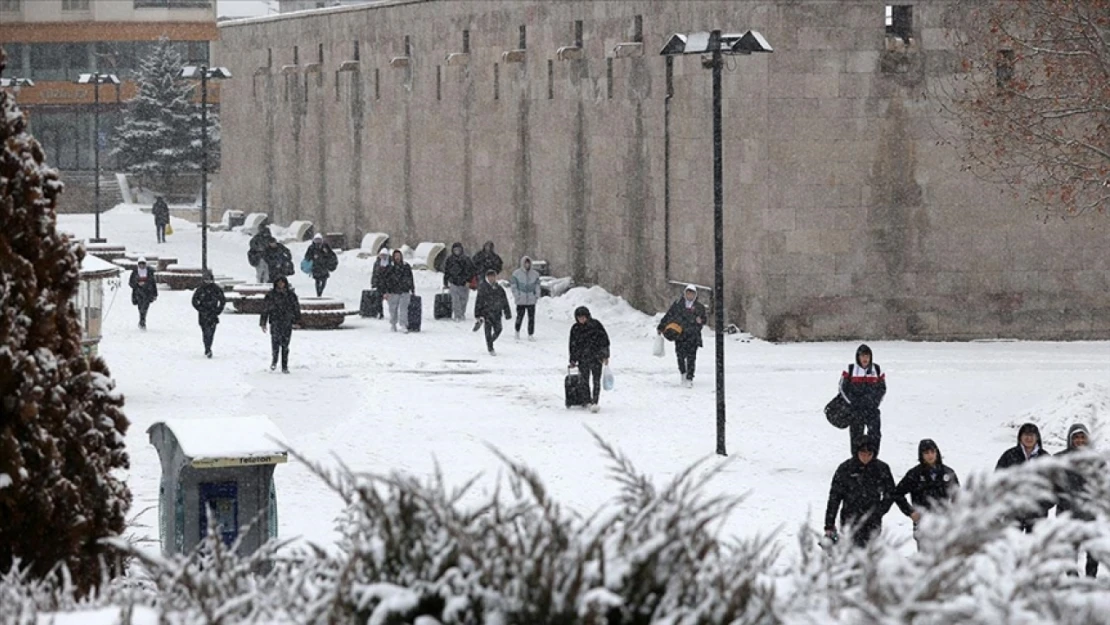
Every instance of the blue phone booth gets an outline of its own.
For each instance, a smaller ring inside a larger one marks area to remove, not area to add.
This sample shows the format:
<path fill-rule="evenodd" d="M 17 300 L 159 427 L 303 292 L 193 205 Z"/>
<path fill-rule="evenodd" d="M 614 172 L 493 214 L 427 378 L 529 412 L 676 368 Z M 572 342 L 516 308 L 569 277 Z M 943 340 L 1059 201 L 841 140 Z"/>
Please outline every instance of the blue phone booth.
<path fill-rule="evenodd" d="M 163 554 L 188 553 L 203 539 L 211 521 L 225 543 L 230 545 L 245 531 L 240 544 L 240 552 L 246 554 L 255 551 L 267 540 L 277 536 L 277 509 L 273 478 L 275 465 L 287 462 L 284 440 L 276 425 L 266 416 L 226 418 L 171 419 L 153 424 L 147 431 L 151 442 L 158 451 L 162 467 L 159 503 L 159 531 Z"/>

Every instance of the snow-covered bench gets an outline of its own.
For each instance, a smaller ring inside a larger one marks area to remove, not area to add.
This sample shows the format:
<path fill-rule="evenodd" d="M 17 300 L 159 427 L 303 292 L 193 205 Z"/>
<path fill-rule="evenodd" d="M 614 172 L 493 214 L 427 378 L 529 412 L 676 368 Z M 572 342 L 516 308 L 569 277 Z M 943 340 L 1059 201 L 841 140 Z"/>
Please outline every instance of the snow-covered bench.
<path fill-rule="evenodd" d="M 390 237 L 385 233 L 375 232 L 373 233 L 368 233 L 362 238 L 357 256 L 360 258 L 372 258 L 377 256 L 380 251 L 387 245 Z"/>
<path fill-rule="evenodd" d="M 413 269 L 429 269 L 437 271 L 441 270 L 445 259 L 446 247 L 444 243 L 424 242 L 419 244 L 412 254 L 412 259 L 411 264 Z"/>
<path fill-rule="evenodd" d="M 243 226 L 242 224 L 240 231 L 244 233 L 252 236 L 258 233 L 259 229 L 266 224 L 269 218 L 267 214 L 263 213 L 251 213 L 246 216 Z"/>
<path fill-rule="evenodd" d="M 294 241 L 306 241 L 311 239 L 314 234 L 314 226 L 312 222 L 303 220 L 292 221 L 287 230 L 289 237 Z"/>

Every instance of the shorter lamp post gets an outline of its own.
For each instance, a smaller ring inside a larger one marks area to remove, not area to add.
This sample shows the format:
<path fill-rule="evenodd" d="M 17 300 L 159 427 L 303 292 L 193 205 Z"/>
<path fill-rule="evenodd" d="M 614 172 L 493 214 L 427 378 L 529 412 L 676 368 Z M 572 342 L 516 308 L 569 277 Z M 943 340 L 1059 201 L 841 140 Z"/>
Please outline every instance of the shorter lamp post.
<path fill-rule="evenodd" d="M 112 84 L 118 87 L 121 81 L 115 74 L 94 72 L 80 74 L 76 81 L 77 84 L 94 84 L 94 164 L 95 176 L 94 187 L 95 237 L 92 242 L 103 242 L 100 233 L 100 141 L 99 129 L 100 103 L 99 93 L 101 84 Z"/>
<path fill-rule="evenodd" d="M 750 30 L 741 34 L 722 34 L 720 30 L 672 35 L 659 54 L 666 56 L 673 55 L 712 54 L 705 64 L 712 69 L 713 163 L 714 207 L 714 267 L 715 271 L 714 294 L 716 369 L 716 436 L 716 454 L 727 455 L 725 434 L 726 418 L 725 404 L 724 347 L 724 330 L 723 223 L 722 118 L 721 78 L 724 54 L 750 54 L 754 52 L 773 52 L 772 48 L 760 33 Z"/>
<path fill-rule="evenodd" d="M 197 66 L 184 66 L 180 73 L 180 78 L 191 79 L 200 78 L 201 90 L 201 141 L 202 159 L 201 170 L 202 174 L 201 217 L 201 264 L 202 270 L 207 270 L 207 234 L 208 230 L 207 217 L 208 208 L 207 203 L 208 192 L 207 187 L 207 178 L 209 167 L 208 131 L 207 114 L 207 84 L 209 80 L 219 80 L 231 78 L 231 72 L 226 67 L 211 67 L 204 64 Z"/>

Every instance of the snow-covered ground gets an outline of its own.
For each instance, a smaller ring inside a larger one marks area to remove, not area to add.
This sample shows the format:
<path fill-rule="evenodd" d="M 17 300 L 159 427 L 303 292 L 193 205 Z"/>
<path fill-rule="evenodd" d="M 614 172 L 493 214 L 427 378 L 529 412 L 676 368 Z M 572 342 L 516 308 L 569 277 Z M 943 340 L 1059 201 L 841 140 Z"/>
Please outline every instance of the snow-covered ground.
<path fill-rule="evenodd" d="M 514 341 L 511 325 L 498 343 L 496 358 L 487 354 L 481 332 L 471 332 L 471 325 L 431 319 L 432 298 L 443 281 L 439 273 L 416 271 L 417 288 L 425 303 L 422 333 L 390 333 L 387 322 L 350 316 L 339 331 L 295 331 L 291 348 L 291 375 L 269 372 L 269 336 L 260 331 L 257 317 L 225 313 L 218 328 L 212 361 L 204 358 L 190 292 L 163 291 L 149 312 L 148 331 L 140 331 L 127 288 L 108 296 L 102 353 L 125 397 L 135 512 L 156 505 L 160 467 L 145 430 L 157 420 L 264 414 L 272 418 L 298 453 L 326 462 L 334 455 L 358 471 L 430 473 L 436 461 L 456 484 L 480 472 L 488 489 L 501 469 L 487 444 L 536 468 L 557 499 L 589 513 L 616 492 L 587 427 L 625 452 L 644 472 L 663 479 L 716 449 L 712 334 L 707 330 L 694 389 L 681 388 L 670 345 L 665 360 L 651 356 L 655 320 L 600 289 L 574 289 L 562 298 L 542 298 L 537 311 L 537 342 Z M 1015 444 L 1016 424 L 1027 418 L 1041 424 L 1049 451 L 1062 449 L 1064 431 L 1073 420 L 1087 421 L 1099 446 L 1101 424 L 1110 414 L 1110 343 L 979 342 L 952 343 L 870 342 L 888 380 L 881 455 L 899 478 L 915 461 L 918 440 L 932 437 L 960 476 L 992 468 L 1002 450 Z M 852 360 L 857 343 L 775 344 L 726 336 L 729 465 L 715 488 L 750 494 L 724 529 L 740 536 L 775 531 L 787 554 L 796 553 L 796 532 L 805 520 L 820 528 L 831 474 L 848 455 L 848 434 L 828 426 L 821 409 L 835 392 L 839 372 Z M 562 385 L 573 309 L 584 303 L 607 328 L 613 341 L 614 392 L 602 393 L 600 414 L 564 409 Z M 280 533 L 330 546 L 341 502 L 300 464 L 293 461 L 276 469 Z M 101 216 L 102 235 L 132 251 L 177 256 L 184 265 L 199 266 L 200 232 L 194 224 L 176 218 L 167 244 L 156 244 L 152 217 L 134 207 L 121 206 Z M 209 264 L 217 272 L 253 282 L 253 269 L 246 263 L 247 235 L 222 231 L 209 236 Z M 357 308 L 361 289 L 368 288 L 372 262 L 346 252 L 325 293 Z M 84 238 L 93 235 L 93 215 L 60 215 L 58 228 Z M 911 524 L 895 509 L 886 519 L 885 533 L 908 538 Z M 157 539 L 155 509 L 144 514 L 136 533 Z M 311 279 L 300 272 L 291 280 L 300 295 L 314 295 Z M 307 243 L 289 245 L 298 263 Z"/>

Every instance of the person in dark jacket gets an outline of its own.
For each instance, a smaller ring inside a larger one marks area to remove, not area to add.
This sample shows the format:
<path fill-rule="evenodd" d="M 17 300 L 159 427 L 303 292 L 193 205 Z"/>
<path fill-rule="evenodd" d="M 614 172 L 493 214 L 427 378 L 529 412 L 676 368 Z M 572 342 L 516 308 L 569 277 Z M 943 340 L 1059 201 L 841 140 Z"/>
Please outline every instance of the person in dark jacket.
<path fill-rule="evenodd" d="M 480 324 L 484 323 L 486 344 L 490 355 L 496 355 L 494 343 L 500 335 L 503 328 L 501 319 L 503 314 L 506 320 L 512 318 L 511 312 L 505 291 L 496 281 L 497 273 L 492 270 L 488 270 L 485 279 L 479 287 L 475 307 L 475 316 Z"/>
<path fill-rule="evenodd" d="M 918 540 L 918 524 L 923 513 L 932 510 L 938 502 L 950 502 L 959 486 L 958 477 L 954 470 L 944 464 L 938 447 L 932 439 L 924 439 L 919 442 L 918 464 L 909 470 L 895 488 L 894 494 L 898 507 L 912 520 L 914 539 Z M 905 495 L 909 495 L 911 505 L 907 506 L 905 502 Z"/>
<path fill-rule="evenodd" d="M 166 235 L 166 227 L 170 222 L 170 215 L 168 205 L 162 195 L 157 195 L 152 207 L 152 214 L 154 218 L 156 229 L 157 243 L 164 243 Z"/>
<path fill-rule="evenodd" d="M 1086 491 L 1086 480 L 1079 472 L 1069 469 L 1067 473 L 1067 489 L 1059 494 L 1057 506 L 1057 514 L 1070 513 L 1074 518 L 1085 521 L 1091 521 L 1096 518 L 1089 509 L 1089 496 Z M 1056 457 L 1064 457 L 1083 451 L 1089 450 L 1090 435 L 1086 425 L 1077 423 L 1070 426 L 1067 435 L 1067 446 L 1065 450 L 1059 453 Z M 1086 557 L 1085 573 L 1089 577 L 1097 577 L 1099 563 L 1089 552 Z"/>
<path fill-rule="evenodd" d="M 145 330 L 147 313 L 150 306 L 158 297 L 158 292 L 154 270 L 148 267 L 145 257 L 140 257 L 129 278 L 129 285 L 132 290 L 131 300 L 133 304 L 137 306 L 139 311 L 139 328 Z"/>
<path fill-rule="evenodd" d="M 996 465 L 996 470 L 1002 470 L 1018 466 L 1032 460 L 1051 456 L 1052 455 L 1043 449 L 1041 435 L 1038 427 L 1032 423 L 1025 423 L 1019 428 L 1016 446 L 1008 449 L 1001 455 Z M 1052 501 L 1045 501 L 1041 503 L 1042 513 L 1017 520 L 1018 527 L 1025 533 L 1031 532 L 1034 524 L 1041 519 L 1047 518 L 1049 511 L 1054 505 Z"/>
<path fill-rule="evenodd" d="M 312 262 L 311 274 L 314 279 L 317 297 L 321 297 L 331 272 L 336 270 L 338 263 L 337 255 L 324 240 L 322 235 L 318 233 L 314 235 L 313 240 L 306 250 L 304 260 Z"/>
<path fill-rule="evenodd" d="M 670 324 L 677 324 L 681 329 L 674 338 L 675 347 L 681 384 L 692 388 L 695 370 L 697 349 L 703 346 L 701 331 L 706 319 L 706 307 L 697 300 L 697 287 L 691 284 L 685 287 L 683 297 L 674 302 L 658 324 L 657 331 L 662 336 Z"/>
<path fill-rule="evenodd" d="M 411 295 L 415 292 L 414 279 L 411 266 L 404 261 L 402 252 L 398 249 L 393 251 L 391 265 L 384 273 L 381 280 L 383 297 L 387 302 L 389 310 L 391 331 L 397 331 L 398 322 L 405 333 L 409 333 L 408 320 L 408 309 Z"/>
<path fill-rule="evenodd" d="M 219 323 L 219 316 L 226 304 L 226 299 L 223 289 L 214 282 L 212 271 L 205 269 L 204 274 L 204 283 L 195 290 L 192 299 L 192 305 L 198 313 L 198 322 L 202 331 L 202 338 L 206 357 L 212 358 L 212 345 L 217 324 Z"/>
<path fill-rule="evenodd" d="M 279 277 L 286 277 L 294 274 L 294 268 L 291 251 L 284 245 L 272 237 L 266 241 L 266 246 L 262 253 L 262 259 L 267 265 L 268 276 L 271 281 L 275 281 Z"/>
<path fill-rule="evenodd" d="M 373 267 L 371 279 L 371 288 L 377 290 L 379 294 L 383 294 L 382 280 L 391 265 L 391 261 L 389 251 L 383 248 L 379 253 L 378 257 Z M 380 319 L 384 318 L 384 306 L 380 310 L 378 317 Z"/>
<path fill-rule="evenodd" d="M 851 450 L 854 456 L 856 450 L 853 444 L 865 434 L 869 436 L 873 443 L 875 456 L 879 454 L 881 442 L 881 413 L 879 407 L 886 392 L 885 375 L 874 361 L 871 349 L 865 344 L 861 344 L 857 349 L 854 363 L 843 372 L 839 384 L 839 393 L 849 405 L 851 416 L 849 429 Z"/>
<path fill-rule="evenodd" d="M 264 257 L 270 240 L 273 238 L 268 226 L 263 225 L 259 229 L 257 233 L 250 239 L 248 253 L 248 261 L 251 266 L 256 268 L 256 279 L 259 284 L 270 283 L 268 267 Z"/>
<path fill-rule="evenodd" d="M 261 316 L 260 325 L 263 332 L 267 332 L 267 322 L 270 328 L 272 352 L 271 371 L 276 369 L 280 352 L 282 369 L 283 373 L 289 374 L 288 363 L 289 349 L 293 327 L 300 325 L 301 319 L 301 311 L 298 297 L 290 287 L 287 277 L 281 276 L 276 279 L 272 289 L 264 298 L 264 311 Z"/>
<path fill-rule="evenodd" d="M 875 445 L 870 436 L 864 435 L 855 444 L 856 452 L 852 457 L 839 465 L 832 479 L 825 517 L 825 535 L 835 542 L 838 538 L 836 520 L 838 509 L 841 527 L 852 526 L 854 544 L 859 547 L 865 546 L 873 537 L 881 533 L 883 517 L 896 500 L 894 496 L 895 485 L 889 465 L 876 458 Z M 908 506 L 903 499 L 899 504 Z"/>
<path fill-rule="evenodd" d="M 466 317 L 466 308 L 469 297 L 470 288 L 468 284 L 477 274 L 474 264 L 466 254 L 462 243 L 457 242 L 452 245 L 451 252 L 444 264 L 444 276 L 443 283 L 444 287 L 449 289 L 452 303 L 452 316 L 455 321 L 463 321 Z"/>
<path fill-rule="evenodd" d="M 604 326 L 598 321 L 592 318 L 589 309 L 580 305 L 575 311 L 575 322 L 572 326 L 569 337 L 569 359 L 571 367 L 578 367 L 587 384 L 592 383 L 591 401 L 586 408 L 597 413 L 601 387 L 602 367 L 608 363 L 610 356 L 610 341 Z"/>
<path fill-rule="evenodd" d="M 487 241 L 479 252 L 474 255 L 473 260 L 474 267 L 476 274 L 480 277 L 486 275 L 488 271 L 493 270 L 498 276 L 502 272 L 503 266 L 503 262 L 500 256 L 494 252 L 494 241 Z"/>

